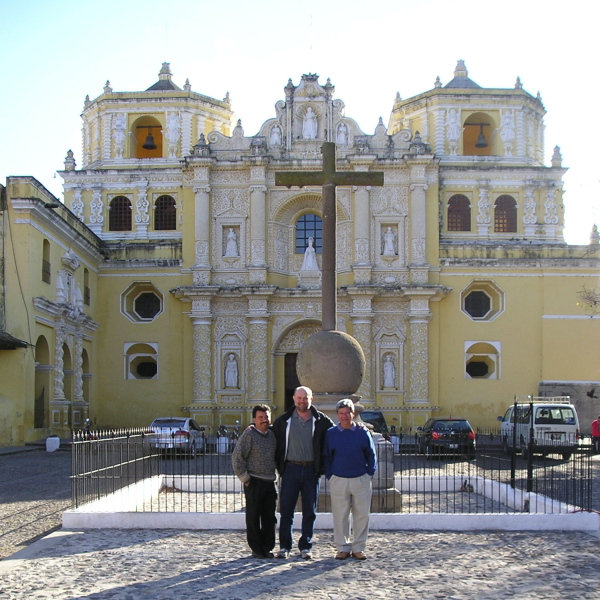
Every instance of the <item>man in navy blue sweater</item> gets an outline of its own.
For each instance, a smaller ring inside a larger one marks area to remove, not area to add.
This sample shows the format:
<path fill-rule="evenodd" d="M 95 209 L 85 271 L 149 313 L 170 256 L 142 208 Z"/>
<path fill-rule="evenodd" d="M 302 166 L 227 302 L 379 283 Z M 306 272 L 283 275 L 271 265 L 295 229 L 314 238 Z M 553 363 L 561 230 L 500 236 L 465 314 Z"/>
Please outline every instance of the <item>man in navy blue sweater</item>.
<path fill-rule="evenodd" d="M 377 469 L 377 459 L 372 436 L 368 430 L 354 423 L 355 408 L 351 399 L 341 399 L 336 406 L 339 424 L 329 429 L 325 435 L 324 456 L 325 475 L 329 482 L 334 528 L 334 540 L 337 550 L 336 559 L 344 560 L 352 556 L 358 560 L 366 560 L 365 550 L 369 526 L 369 516 L 372 492 L 372 478 Z M 350 530 L 350 513 L 352 517 L 352 536 Z"/>

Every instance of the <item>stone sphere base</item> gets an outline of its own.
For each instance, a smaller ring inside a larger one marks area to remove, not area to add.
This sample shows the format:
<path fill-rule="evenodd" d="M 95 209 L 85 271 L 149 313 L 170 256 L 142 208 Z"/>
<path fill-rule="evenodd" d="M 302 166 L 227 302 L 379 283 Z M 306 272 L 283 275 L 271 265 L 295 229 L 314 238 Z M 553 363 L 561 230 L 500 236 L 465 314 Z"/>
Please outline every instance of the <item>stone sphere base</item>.
<path fill-rule="evenodd" d="M 301 384 L 310 388 L 314 394 L 338 394 L 342 396 L 350 396 L 356 392 L 361 385 L 366 363 L 363 351 L 358 343 L 352 336 L 340 331 L 321 331 L 312 335 L 303 343 L 297 358 L 297 373 Z"/>

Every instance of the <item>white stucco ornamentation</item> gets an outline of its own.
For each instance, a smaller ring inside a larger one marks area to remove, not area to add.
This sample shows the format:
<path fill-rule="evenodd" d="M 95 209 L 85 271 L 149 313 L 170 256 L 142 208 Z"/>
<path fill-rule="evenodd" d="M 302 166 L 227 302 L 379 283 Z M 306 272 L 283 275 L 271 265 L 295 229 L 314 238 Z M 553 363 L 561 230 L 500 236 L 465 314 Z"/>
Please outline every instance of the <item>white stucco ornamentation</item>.
<path fill-rule="evenodd" d="M 82 193 L 81 188 L 77 187 L 74 191 L 73 199 L 71 203 L 71 210 L 82 222 L 84 218 L 83 214 L 84 204 L 82 200 Z"/>
<path fill-rule="evenodd" d="M 112 126 L 113 124 L 113 129 L 112 133 L 114 145 L 114 158 L 118 160 L 122 159 L 123 155 L 126 138 L 126 117 L 125 113 L 119 113 L 114 116 Z"/>
<path fill-rule="evenodd" d="M 178 150 L 181 133 L 181 120 L 177 112 L 171 112 L 167 114 L 167 123 L 165 136 L 168 142 L 169 158 L 176 158 Z"/>
<path fill-rule="evenodd" d="M 502 111 L 501 112 L 501 128 L 500 133 L 504 146 L 504 152 L 506 156 L 512 156 L 513 152 L 513 145 L 515 137 L 515 132 L 514 111 L 507 109 Z"/>

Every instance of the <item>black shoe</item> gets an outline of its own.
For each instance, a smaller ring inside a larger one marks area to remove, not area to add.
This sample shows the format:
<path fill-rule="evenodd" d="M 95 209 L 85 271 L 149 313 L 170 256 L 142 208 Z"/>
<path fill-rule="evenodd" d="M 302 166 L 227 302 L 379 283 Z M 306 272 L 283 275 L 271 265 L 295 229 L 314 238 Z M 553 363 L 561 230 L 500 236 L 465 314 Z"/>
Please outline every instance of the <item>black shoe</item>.
<path fill-rule="evenodd" d="M 252 552 L 252 558 L 259 559 L 264 559 L 266 558 L 265 554 L 257 552 Z"/>
<path fill-rule="evenodd" d="M 268 552 L 265 554 L 265 558 L 274 558 L 274 556 L 273 552 Z"/>

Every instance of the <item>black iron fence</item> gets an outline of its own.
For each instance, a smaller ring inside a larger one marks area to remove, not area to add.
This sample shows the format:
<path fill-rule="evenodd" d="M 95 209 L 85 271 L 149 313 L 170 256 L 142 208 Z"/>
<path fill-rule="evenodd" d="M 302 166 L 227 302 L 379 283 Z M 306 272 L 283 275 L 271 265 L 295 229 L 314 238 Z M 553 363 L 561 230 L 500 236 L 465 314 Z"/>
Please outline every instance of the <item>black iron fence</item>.
<path fill-rule="evenodd" d="M 413 436 L 405 434 L 399 442 L 392 437 L 391 443 L 377 443 L 379 469 L 373 481 L 372 511 L 380 513 L 555 513 L 593 510 L 592 445 L 580 442 L 569 459 L 564 460 L 560 446 L 545 456 L 507 454 L 496 431 L 478 432 L 475 455 L 471 457 L 453 453 L 428 456 L 419 453 Z M 180 450 L 158 450 L 152 445 L 157 436 L 144 430 L 124 430 L 100 432 L 79 432 L 73 437 L 72 486 L 74 508 L 102 512 L 206 512 L 229 513 L 244 511 L 245 503 L 241 484 L 233 473 L 230 456 L 236 439 L 204 444 L 203 451 L 192 456 Z M 328 482 L 323 477 L 319 502 L 319 512 L 330 512 Z"/>

